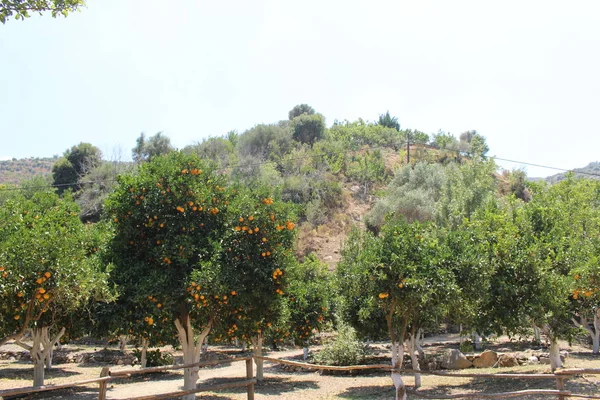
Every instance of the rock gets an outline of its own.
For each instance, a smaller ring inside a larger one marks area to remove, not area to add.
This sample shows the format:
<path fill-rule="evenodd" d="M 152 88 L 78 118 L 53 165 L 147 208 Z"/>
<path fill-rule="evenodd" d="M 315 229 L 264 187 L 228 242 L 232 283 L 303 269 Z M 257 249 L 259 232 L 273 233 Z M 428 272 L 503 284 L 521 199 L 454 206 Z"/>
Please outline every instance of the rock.
<path fill-rule="evenodd" d="M 564 361 L 567 357 L 568 359 L 569 353 L 570 352 L 562 350 L 564 351 L 560 351 L 560 354 L 559 352 L 562 361 Z"/>
<path fill-rule="evenodd" d="M 540 356 L 539 361 L 541 364 L 545 364 L 550 365 L 551 363 L 550 358 L 546 357 L 541 357 Z"/>
<path fill-rule="evenodd" d="M 466 356 L 456 349 L 451 349 L 445 356 L 442 362 L 442 368 L 449 369 L 460 369 L 469 368 L 473 365 L 466 357 Z"/>
<path fill-rule="evenodd" d="M 527 360 L 528 365 L 529 364 L 536 364 L 540 363 L 540 361 L 537 357 L 533 356 L 529 357 Z"/>
<path fill-rule="evenodd" d="M 491 350 L 486 350 L 478 356 L 473 360 L 473 366 L 477 368 L 488 368 L 494 366 L 498 360 L 498 354 Z"/>
<path fill-rule="evenodd" d="M 498 357 L 498 366 L 501 367 L 510 367 L 519 366 L 519 363 L 517 358 L 514 354 L 508 353 L 504 354 L 503 354 Z"/>

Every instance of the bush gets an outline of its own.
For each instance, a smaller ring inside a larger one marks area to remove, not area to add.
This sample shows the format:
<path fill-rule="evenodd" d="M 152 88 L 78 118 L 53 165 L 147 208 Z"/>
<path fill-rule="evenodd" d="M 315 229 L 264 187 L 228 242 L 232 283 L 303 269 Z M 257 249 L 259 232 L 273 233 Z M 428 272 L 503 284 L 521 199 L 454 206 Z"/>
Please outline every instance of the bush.
<path fill-rule="evenodd" d="M 174 360 L 173 356 L 169 353 L 163 353 L 158 349 L 154 350 L 147 350 L 146 356 L 147 358 L 147 362 L 146 367 L 154 367 L 166 365 L 170 365 L 174 364 Z M 136 348 L 133 352 L 133 354 L 136 358 L 138 363 L 142 362 L 141 361 L 141 350 Z"/>
<path fill-rule="evenodd" d="M 323 203 L 320 199 L 313 199 L 307 204 L 306 209 L 306 217 L 308 222 L 313 226 L 318 226 L 327 223 L 329 218 L 328 217 L 327 209 L 325 207 Z"/>
<path fill-rule="evenodd" d="M 345 324 L 339 324 L 337 338 L 325 344 L 324 349 L 314 356 L 315 362 L 319 364 L 342 366 L 357 365 L 364 362 L 366 352 L 365 347 L 359 339 L 354 328 Z"/>
<path fill-rule="evenodd" d="M 473 353 L 475 349 L 473 343 L 469 340 L 467 340 L 460 343 L 459 350 L 463 353 Z"/>

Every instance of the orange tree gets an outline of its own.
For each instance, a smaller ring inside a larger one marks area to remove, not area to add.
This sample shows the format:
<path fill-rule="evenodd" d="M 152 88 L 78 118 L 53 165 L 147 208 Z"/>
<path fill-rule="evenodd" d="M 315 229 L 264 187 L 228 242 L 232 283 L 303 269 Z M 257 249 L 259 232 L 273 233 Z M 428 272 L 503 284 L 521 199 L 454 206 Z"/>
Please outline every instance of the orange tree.
<path fill-rule="evenodd" d="M 50 366 L 52 348 L 65 332 L 65 325 L 72 321 L 89 302 L 92 297 L 106 295 L 106 277 L 95 254 L 99 245 L 94 238 L 94 226 L 84 226 L 78 218 L 79 208 L 68 195 L 61 200 L 55 193 L 37 193 L 29 198 L 18 196 L 4 203 L 0 210 L 0 346 L 12 339 L 30 351 L 34 366 L 34 386 L 43 385 L 45 361 Z M 19 340 L 28 329 L 31 329 L 32 345 L 23 343 Z M 51 335 L 52 330 L 58 333 Z"/>
<path fill-rule="evenodd" d="M 584 330 L 592 339 L 592 353 L 597 355 L 600 351 L 600 262 L 599 255 L 595 254 L 590 264 L 577 269 L 573 273 L 571 301 L 572 312 L 573 314 L 572 320 L 574 324 Z"/>
<path fill-rule="evenodd" d="M 565 302 L 558 313 L 556 309 L 546 311 L 553 317 L 547 319 L 551 337 L 561 335 L 566 338 L 570 338 L 573 332 L 568 329 L 573 324 L 583 329 L 590 335 L 593 345 L 593 351 L 597 353 L 600 346 L 600 314 L 598 313 L 600 284 L 598 270 L 598 259 L 600 246 L 600 182 L 588 179 L 576 179 L 571 175 L 564 180 L 552 186 L 533 186 L 533 200 L 527 204 L 527 213 L 534 236 L 544 251 L 539 257 L 549 261 L 550 270 L 546 275 L 562 281 L 564 290 L 560 291 L 552 288 L 553 299 L 560 298 Z"/>
<path fill-rule="evenodd" d="M 118 305 L 122 307 L 121 313 L 127 316 L 128 330 L 143 326 L 142 335 L 159 340 L 176 337 L 183 349 L 185 365 L 198 362 L 202 343 L 211 330 L 235 329 L 233 319 L 243 315 L 244 325 L 251 325 L 253 330 L 248 329 L 247 334 L 259 333 L 268 311 L 269 302 L 284 290 L 271 278 L 279 262 L 290 255 L 292 221 L 286 217 L 287 208 L 267 195 L 253 190 L 227 187 L 226 177 L 215 173 L 212 168 L 197 157 L 174 152 L 143 164 L 137 174 L 119 177 L 119 187 L 107 202 L 108 215 L 116 226 L 111 257 L 115 267 L 111 276 L 119 291 Z M 198 378 L 198 368 L 187 368 L 184 372 L 184 388 L 193 389 Z M 194 329 L 201 330 L 197 336 Z"/>
<path fill-rule="evenodd" d="M 284 318 L 285 295 L 288 284 L 287 274 L 288 266 L 294 263 L 293 244 L 295 230 L 294 209 L 292 205 L 274 199 L 267 189 L 261 188 L 249 189 L 238 186 L 231 189 L 231 202 L 228 209 L 228 218 L 222 244 L 222 248 L 215 263 L 218 269 L 198 269 L 192 275 L 193 283 L 197 282 L 188 289 L 197 309 L 201 310 L 208 303 L 212 302 L 223 309 L 221 316 L 222 324 L 215 333 L 215 340 L 239 339 L 252 342 L 254 353 L 261 356 L 265 336 L 276 334 L 276 328 Z M 210 289 L 213 285 L 202 284 L 200 288 L 200 282 L 213 282 L 217 276 L 225 280 L 226 285 L 213 294 Z M 263 373 L 261 360 L 255 359 L 257 368 L 256 377 L 261 381 Z"/>
<path fill-rule="evenodd" d="M 321 262 L 313 252 L 300 263 L 295 263 L 289 273 L 289 287 L 287 296 L 288 318 L 287 325 L 296 344 L 304 346 L 304 358 L 306 359 L 308 346 L 312 336 L 322 328 L 325 322 L 329 321 L 332 291 L 327 265 Z"/>
<path fill-rule="evenodd" d="M 343 250 L 343 258 L 336 268 L 336 283 L 339 296 L 338 306 L 340 315 L 347 316 L 349 308 L 358 314 L 356 319 L 350 319 L 350 323 L 370 323 L 387 330 L 392 346 L 392 365 L 396 368 L 401 368 L 404 352 L 404 340 L 412 338 L 414 343 L 414 335 L 431 314 L 442 315 L 457 292 L 457 288 L 453 273 L 446 261 L 449 257 L 446 244 L 439 239 L 434 225 L 415 223 L 410 224 L 402 219 L 390 219 L 382 228 L 377 237 L 369 232 L 352 231 Z M 392 379 L 396 388 L 396 399 L 406 399 L 406 393 L 400 373 L 392 372 Z M 382 316 L 378 321 L 373 316 Z M 416 364 L 412 369 L 419 369 Z"/>

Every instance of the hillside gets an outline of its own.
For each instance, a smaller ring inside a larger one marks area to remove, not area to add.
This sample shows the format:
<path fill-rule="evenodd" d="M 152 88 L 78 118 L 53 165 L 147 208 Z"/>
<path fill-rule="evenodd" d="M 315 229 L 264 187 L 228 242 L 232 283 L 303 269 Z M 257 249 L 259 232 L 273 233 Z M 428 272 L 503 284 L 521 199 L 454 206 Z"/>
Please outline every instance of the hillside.
<path fill-rule="evenodd" d="M 575 175 L 576 177 L 581 178 L 600 179 L 600 162 L 591 162 L 586 166 L 582 168 L 578 168 L 574 169 Z M 566 171 L 562 173 L 556 174 L 548 177 L 544 179 L 548 182 L 553 184 L 561 181 L 566 178 L 567 174 Z"/>
<path fill-rule="evenodd" d="M 10 160 L 0 161 L 0 184 L 19 184 L 22 182 L 38 176 L 50 176 L 52 167 L 57 158 L 34 158 L 14 159 Z"/>

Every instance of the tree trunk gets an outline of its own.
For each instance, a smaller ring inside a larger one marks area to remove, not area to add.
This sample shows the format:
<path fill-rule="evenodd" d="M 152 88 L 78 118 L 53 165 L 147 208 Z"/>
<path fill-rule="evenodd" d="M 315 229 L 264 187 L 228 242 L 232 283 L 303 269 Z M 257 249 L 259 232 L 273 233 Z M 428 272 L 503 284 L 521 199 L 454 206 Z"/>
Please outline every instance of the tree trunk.
<path fill-rule="evenodd" d="M 593 354 L 598 354 L 600 349 L 600 317 L 598 314 L 600 313 L 600 309 L 594 313 L 593 327 L 591 326 L 589 321 L 585 316 L 581 316 L 576 316 L 572 318 L 572 322 L 578 327 L 584 329 L 589 335 L 592 340 L 592 350 Z M 578 317 L 579 320 L 575 319 Z"/>
<path fill-rule="evenodd" d="M 481 336 L 476 332 L 473 333 L 473 337 L 474 349 L 477 350 L 481 350 Z"/>
<path fill-rule="evenodd" d="M 146 338 L 142 338 L 142 346 L 140 360 L 141 368 L 146 368 L 147 364 L 147 357 L 148 341 Z"/>
<path fill-rule="evenodd" d="M 402 378 L 399 372 L 392 371 L 391 376 L 393 382 L 396 389 L 395 396 L 395 400 L 406 400 L 407 398 L 405 386 L 403 382 Z M 392 342 L 392 367 L 400 369 L 402 368 L 404 353 L 404 347 L 403 343 Z"/>
<path fill-rule="evenodd" d="M 178 338 L 183 350 L 183 361 L 184 365 L 198 363 L 204 340 L 210 331 L 212 325 L 210 321 L 207 326 L 200 334 L 197 343 L 194 338 L 194 332 L 187 314 L 182 317 L 176 318 L 175 323 L 178 334 Z M 197 384 L 199 368 L 197 367 L 193 367 L 189 368 L 184 368 L 184 390 L 193 390 L 197 388 Z M 195 400 L 195 394 L 182 396 L 182 400 Z"/>
<path fill-rule="evenodd" d="M 43 386 L 44 384 L 45 374 L 45 370 L 43 361 L 39 361 L 35 360 L 34 363 L 34 377 L 33 386 L 36 387 Z"/>
<path fill-rule="evenodd" d="M 600 352 L 600 307 L 594 314 L 594 334 L 592 335 L 593 347 L 593 354 L 599 354 Z"/>
<path fill-rule="evenodd" d="M 49 328 L 42 328 L 41 342 L 43 346 L 45 366 L 49 371 L 52 367 L 53 353 L 55 345 L 60 342 L 60 338 L 65 334 L 65 328 L 63 327 L 54 338 L 50 338 L 49 333 Z"/>
<path fill-rule="evenodd" d="M 423 329 L 419 329 L 417 333 L 416 343 L 416 347 L 420 358 L 421 360 L 425 360 L 425 354 L 422 346 L 423 344 L 424 337 L 424 333 Z"/>
<path fill-rule="evenodd" d="M 202 353 L 204 354 L 208 352 L 209 343 L 208 342 L 208 336 L 206 336 L 202 345 Z"/>
<path fill-rule="evenodd" d="M 43 327 L 39 328 L 32 328 L 31 333 L 33 344 L 30 346 L 18 340 L 14 343 L 29 351 L 34 365 L 34 386 L 42 386 L 44 383 L 44 367 L 52 364 L 51 352 L 54 345 L 65 334 L 65 330 L 64 326 L 53 339 L 50 339 L 48 333 L 48 327 Z"/>
<path fill-rule="evenodd" d="M 415 336 L 414 332 L 411 332 L 410 336 L 409 336 L 407 345 L 411 360 L 411 366 L 413 370 L 420 370 L 419 361 L 416 352 L 416 345 L 417 339 Z M 421 374 L 415 372 L 414 376 L 415 382 L 415 389 L 421 388 Z"/>
<path fill-rule="evenodd" d="M 119 349 L 121 353 L 125 354 L 125 352 L 128 340 L 128 336 L 126 335 L 120 335 L 119 338 Z"/>
<path fill-rule="evenodd" d="M 539 327 L 538 327 L 534 324 L 533 326 L 534 342 L 538 344 L 541 344 L 541 331 Z"/>
<path fill-rule="evenodd" d="M 29 350 L 32 361 L 34 365 L 34 377 L 33 386 L 35 387 L 44 385 L 44 354 L 42 346 L 42 330 L 48 328 L 32 328 L 32 338 L 33 342 L 32 346 L 25 345 L 24 343 L 18 342 L 16 343 L 18 344 L 28 350 Z"/>
<path fill-rule="evenodd" d="M 562 366 L 562 362 L 560 356 L 559 348 L 557 339 L 553 337 L 551 339 L 551 344 L 550 349 L 549 356 L 551 363 L 551 369 L 553 373 L 557 368 L 561 368 Z"/>
<path fill-rule="evenodd" d="M 253 350 L 253 354 L 256 356 L 262 356 L 263 354 L 262 349 L 263 351 L 263 337 L 261 332 L 252 338 Z M 255 358 L 256 372 L 256 377 L 257 381 L 261 381 L 264 379 L 263 374 L 263 360 Z"/>

